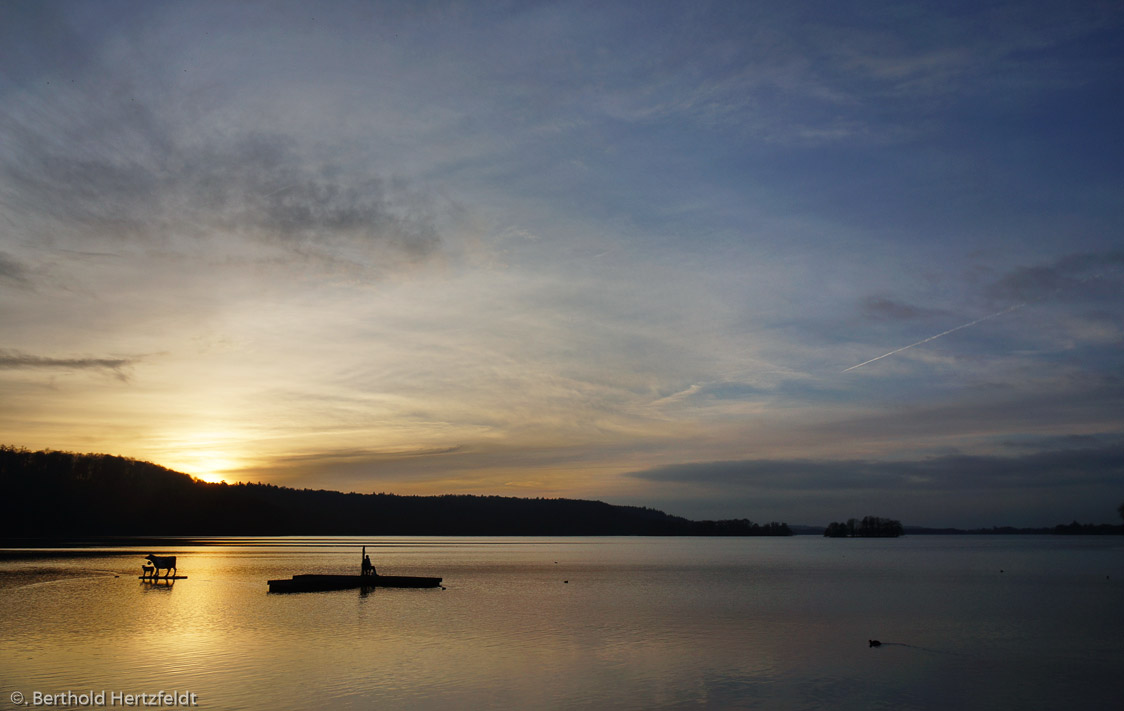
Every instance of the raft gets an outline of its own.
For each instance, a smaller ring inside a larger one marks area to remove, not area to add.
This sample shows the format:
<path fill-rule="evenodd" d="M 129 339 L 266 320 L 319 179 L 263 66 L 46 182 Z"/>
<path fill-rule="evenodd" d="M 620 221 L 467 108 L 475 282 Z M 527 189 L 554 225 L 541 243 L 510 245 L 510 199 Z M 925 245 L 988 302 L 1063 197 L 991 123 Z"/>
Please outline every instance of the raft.
<path fill-rule="evenodd" d="M 438 588 L 443 578 L 437 577 L 391 576 L 381 575 L 344 575 L 300 574 L 288 579 L 269 580 L 268 584 L 270 593 L 311 592 L 363 588 L 387 587 L 404 588 Z"/>

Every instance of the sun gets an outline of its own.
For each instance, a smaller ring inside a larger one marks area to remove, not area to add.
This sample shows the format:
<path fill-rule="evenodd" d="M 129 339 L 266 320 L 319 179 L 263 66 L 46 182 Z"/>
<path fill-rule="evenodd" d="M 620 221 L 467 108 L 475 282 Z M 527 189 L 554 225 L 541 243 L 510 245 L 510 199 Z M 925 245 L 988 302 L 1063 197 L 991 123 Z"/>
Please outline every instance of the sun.
<path fill-rule="evenodd" d="M 209 472 L 205 473 L 199 473 L 194 475 L 196 479 L 209 483 L 219 483 L 226 484 L 230 482 L 221 475 L 214 472 Z"/>
<path fill-rule="evenodd" d="M 149 451 L 149 459 L 175 471 L 182 472 L 206 483 L 224 483 L 231 484 L 237 481 L 237 473 L 245 468 L 249 458 L 244 440 L 237 433 L 211 430 L 189 430 L 182 432 L 168 432 L 154 442 Z"/>
<path fill-rule="evenodd" d="M 235 483 L 229 474 L 239 468 L 239 462 L 234 458 L 219 452 L 194 451 L 178 453 L 165 459 L 164 465 L 171 469 L 188 474 L 199 480 L 209 483 Z"/>

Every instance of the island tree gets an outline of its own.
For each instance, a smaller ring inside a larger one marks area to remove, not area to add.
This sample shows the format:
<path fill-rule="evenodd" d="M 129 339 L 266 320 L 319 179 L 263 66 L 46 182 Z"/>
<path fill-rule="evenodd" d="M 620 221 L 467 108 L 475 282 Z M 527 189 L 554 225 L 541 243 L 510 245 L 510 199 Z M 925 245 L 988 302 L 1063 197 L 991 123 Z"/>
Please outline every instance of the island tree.
<path fill-rule="evenodd" d="M 849 519 L 846 523 L 834 522 L 828 525 L 824 533 L 824 537 L 897 537 L 903 535 L 903 526 L 899 521 L 872 516 L 867 516 L 860 520 L 853 518 Z"/>

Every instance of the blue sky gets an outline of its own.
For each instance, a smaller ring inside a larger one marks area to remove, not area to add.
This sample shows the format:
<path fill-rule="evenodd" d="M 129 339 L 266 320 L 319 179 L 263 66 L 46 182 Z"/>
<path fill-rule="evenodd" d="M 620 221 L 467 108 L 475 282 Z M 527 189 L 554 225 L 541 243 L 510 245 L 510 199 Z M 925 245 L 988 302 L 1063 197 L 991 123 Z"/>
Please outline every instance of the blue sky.
<path fill-rule="evenodd" d="M 1124 493 L 1122 104 L 1124 10 L 1113 2 L 767 3 L 11 3 L 0 6 L 0 425 L 10 445 L 134 455 L 206 478 L 361 491 L 582 497 L 659 507 L 677 515 L 816 523 L 873 513 L 920 525 L 1029 525 L 1112 520 Z"/>

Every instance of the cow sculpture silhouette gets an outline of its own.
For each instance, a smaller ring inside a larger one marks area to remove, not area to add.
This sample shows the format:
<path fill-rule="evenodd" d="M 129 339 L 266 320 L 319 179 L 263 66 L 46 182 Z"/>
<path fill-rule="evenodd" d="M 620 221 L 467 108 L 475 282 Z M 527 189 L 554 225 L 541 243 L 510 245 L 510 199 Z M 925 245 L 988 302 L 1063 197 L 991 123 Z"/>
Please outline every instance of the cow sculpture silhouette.
<path fill-rule="evenodd" d="M 163 577 L 175 577 L 176 567 L 176 556 L 157 556 L 150 554 L 145 557 L 155 569 L 155 573 L 152 577 L 158 577 L 161 570 L 166 571 Z"/>

